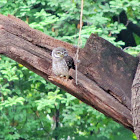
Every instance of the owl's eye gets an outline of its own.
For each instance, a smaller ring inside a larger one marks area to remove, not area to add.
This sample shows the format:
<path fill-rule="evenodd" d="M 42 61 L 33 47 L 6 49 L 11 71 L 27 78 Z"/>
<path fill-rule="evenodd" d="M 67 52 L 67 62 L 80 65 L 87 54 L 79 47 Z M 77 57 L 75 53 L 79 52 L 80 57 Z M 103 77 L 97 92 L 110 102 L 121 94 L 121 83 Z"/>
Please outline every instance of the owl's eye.
<path fill-rule="evenodd" d="M 61 52 L 57 52 L 58 55 L 62 53 Z"/>
<path fill-rule="evenodd" d="M 69 54 L 67 53 L 69 52 L 65 51 L 62 53 L 66 56 Z"/>

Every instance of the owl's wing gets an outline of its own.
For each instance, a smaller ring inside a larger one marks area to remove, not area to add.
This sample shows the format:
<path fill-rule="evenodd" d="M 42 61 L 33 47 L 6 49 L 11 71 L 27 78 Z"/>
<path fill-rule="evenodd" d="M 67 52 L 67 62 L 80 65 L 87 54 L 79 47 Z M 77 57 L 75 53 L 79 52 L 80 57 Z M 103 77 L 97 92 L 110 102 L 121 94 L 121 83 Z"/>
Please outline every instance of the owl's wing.
<path fill-rule="evenodd" d="M 72 57 L 70 56 L 64 56 L 64 58 L 66 62 L 69 69 L 71 69 L 69 68 L 75 69 L 74 61 Z"/>

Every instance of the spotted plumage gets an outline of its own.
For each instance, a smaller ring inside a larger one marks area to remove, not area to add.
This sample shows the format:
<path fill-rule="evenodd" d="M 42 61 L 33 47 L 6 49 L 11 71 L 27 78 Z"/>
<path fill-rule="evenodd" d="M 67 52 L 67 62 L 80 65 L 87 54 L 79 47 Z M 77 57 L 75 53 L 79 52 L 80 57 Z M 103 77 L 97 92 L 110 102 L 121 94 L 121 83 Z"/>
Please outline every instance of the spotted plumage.
<path fill-rule="evenodd" d="M 72 57 L 68 55 L 68 53 L 66 49 L 61 47 L 56 47 L 58 48 L 53 49 L 52 54 L 52 70 L 55 75 L 61 77 L 66 77 L 68 80 L 69 76 L 69 69 L 71 68 L 75 69 L 74 62 Z"/>

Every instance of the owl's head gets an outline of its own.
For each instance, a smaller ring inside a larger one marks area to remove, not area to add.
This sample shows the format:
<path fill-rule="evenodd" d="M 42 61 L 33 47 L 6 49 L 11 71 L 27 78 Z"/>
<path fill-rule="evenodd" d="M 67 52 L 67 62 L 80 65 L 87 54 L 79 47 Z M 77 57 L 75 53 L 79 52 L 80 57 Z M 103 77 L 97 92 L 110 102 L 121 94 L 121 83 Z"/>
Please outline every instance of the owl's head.
<path fill-rule="evenodd" d="M 66 49 L 61 47 L 56 47 L 58 48 L 53 49 L 52 53 L 52 57 L 55 58 L 59 58 L 60 59 L 64 57 L 64 56 L 68 56 L 68 53 Z"/>

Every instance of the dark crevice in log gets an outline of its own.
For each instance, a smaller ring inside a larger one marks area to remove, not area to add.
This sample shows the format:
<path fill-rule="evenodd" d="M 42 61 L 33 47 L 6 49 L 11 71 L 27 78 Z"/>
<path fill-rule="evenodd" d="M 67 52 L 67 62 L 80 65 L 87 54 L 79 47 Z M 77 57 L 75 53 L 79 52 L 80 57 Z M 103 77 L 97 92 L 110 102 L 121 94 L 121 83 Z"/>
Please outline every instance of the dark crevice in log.
<path fill-rule="evenodd" d="M 92 79 L 92 81 L 96 83 L 102 90 L 109 94 L 117 100 L 122 104 L 122 100 L 121 97 L 120 97 L 114 93 L 110 90 L 108 89 L 109 90 L 104 89 L 101 85 L 100 87 L 100 84 L 97 83 L 96 80 Z M 123 105 L 126 107 L 127 107 L 125 104 Z M 87 75 L 89 74 L 86 74 L 87 78 L 88 76 Z M 131 110 L 130 108 L 129 110 Z"/>
<path fill-rule="evenodd" d="M 111 95 L 112 96 L 121 103 L 122 103 L 122 101 L 121 97 L 117 95 L 110 90 L 108 88 L 108 90 L 104 88 L 99 84 L 97 84 L 99 83 L 95 81 L 97 80 L 92 79 L 92 81 L 96 83 L 99 87 L 107 93 Z M 86 77 L 90 77 L 88 73 L 84 75 L 88 76 Z M 123 105 L 127 107 L 125 104 Z M 131 110 L 130 108 L 129 110 Z"/>
<path fill-rule="evenodd" d="M 48 52 L 50 55 L 52 51 L 51 50 L 46 48 L 46 47 L 41 46 L 37 44 L 34 44 L 46 52 Z"/>
<path fill-rule="evenodd" d="M 34 45 L 26 40 L 22 39 L 24 38 L 18 38 L 20 37 L 13 34 L 9 35 L 11 36 L 7 35 L 10 33 L 4 30 L 2 31 L 3 35 L 4 37 L 5 35 L 5 38 L 11 42 L 11 46 L 16 46 L 18 49 L 18 47 L 21 48 L 21 49 L 26 51 L 32 54 L 41 58 L 46 59 L 50 62 L 51 62 L 51 50 L 47 49 L 44 47 L 38 45 Z M 29 44 L 28 45 L 28 47 L 25 47 L 24 44 Z M 23 44 L 19 43 L 22 42 Z M 6 44 L 5 45 L 6 47 Z M 39 48 L 41 49 L 38 49 Z"/>

